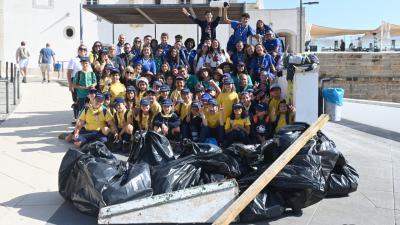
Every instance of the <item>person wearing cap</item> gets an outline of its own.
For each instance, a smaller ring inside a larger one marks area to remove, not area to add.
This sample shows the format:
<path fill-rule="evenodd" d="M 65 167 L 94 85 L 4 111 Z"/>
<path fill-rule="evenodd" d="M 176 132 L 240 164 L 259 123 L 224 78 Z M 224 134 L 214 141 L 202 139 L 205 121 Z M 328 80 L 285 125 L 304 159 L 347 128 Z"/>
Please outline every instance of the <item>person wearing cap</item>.
<path fill-rule="evenodd" d="M 133 124 L 132 131 L 144 130 L 148 130 L 151 126 L 151 123 L 154 116 L 153 112 L 150 109 L 150 105 L 151 103 L 149 99 L 145 98 L 143 98 L 140 102 L 140 106 L 138 111 L 134 114 L 130 114 L 130 119 L 128 122 L 129 124 Z"/>
<path fill-rule="evenodd" d="M 210 94 L 206 93 L 204 93 L 200 98 L 201 103 L 202 101 L 203 108 L 206 112 L 208 108 L 208 101 L 213 98 Z"/>
<path fill-rule="evenodd" d="M 182 121 L 182 137 L 185 138 L 191 139 L 192 141 L 197 142 L 204 143 L 206 138 L 206 133 L 207 121 L 200 102 L 198 101 L 192 101 L 190 111 Z"/>
<path fill-rule="evenodd" d="M 147 71 L 143 73 L 143 77 L 146 77 L 149 83 L 149 87 L 152 86 L 153 81 L 156 79 L 155 73 L 154 75 L 151 71 Z"/>
<path fill-rule="evenodd" d="M 122 152 L 126 152 L 128 151 L 130 138 L 132 134 L 132 130 L 128 130 L 128 114 L 132 111 L 126 108 L 124 98 L 120 97 L 117 97 L 114 101 L 114 106 L 115 112 L 113 116 L 113 120 L 114 124 L 118 131 L 118 135 L 116 139 L 114 141 L 118 142 L 121 141 L 122 143 Z M 117 150 L 119 149 L 114 149 Z"/>
<path fill-rule="evenodd" d="M 225 124 L 225 141 L 224 146 L 229 146 L 230 144 L 240 142 L 238 143 L 248 144 L 249 142 L 249 138 L 251 122 L 242 104 L 240 103 L 235 103 L 232 107 L 232 112 L 230 116 L 226 119 Z"/>
<path fill-rule="evenodd" d="M 162 85 L 162 83 L 158 80 L 156 80 L 153 82 L 152 89 L 158 94 Z"/>
<path fill-rule="evenodd" d="M 173 102 L 177 102 L 182 101 L 181 92 L 185 87 L 185 78 L 182 76 L 177 76 L 175 80 L 175 90 L 172 91 L 170 95 L 171 100 L 173 100 Z"/>
<path fill-rule="evenodd" d="M 93 88 L 92 88 L 90 89 L 89 89 L 87 98 L 87 102 L 86 102 L 85 106 L 89 106 L 93 104 L 95 99 L 96 93 L 98 92 L 97 89 Z"/>
<path fill-rule="evenodd" d="M 146 46 L 145 48 L 144 46 L 139 57 L 137 59 L 136 57 L 135 63 L 142 64 L 143 68 L 143 72 L 145 73 L 148 71 L 152 72 L 152 74 L 155 74 L 156 72 L 156 65 L 153 59 L 153 54 L 150 46 Z"/>
<path fill-rule="evenodd" d="M 126 90 L 125 85 L 120 82 L 120 76 L 119 69 L 115 68 L 114 67 L 111 71 L 111 83 L 109 89 L 110 94 L 111 92 L 111 102 L 113 103 L 115 98 L 120 97 L 125 97 Z"/>
<path fill-rule="evenodd" d="M 239 97 L 235 90 L 234 83 L 233 79 L 229 78 L 230 79 L 225 79 L 223 82 L 222 92 L 218 95 L 217 100 L 219 105 L 222 105 L 223 109 L 224 122 L 231 115 L 232 111 L 232 105 L 238 102 L 239 102 Z"/>
<path fill-rule="evenodd" d="M 206 119 L 207 121 L 206 138 L 213 138 L 217 140 L 220 145 L 223 143 L 224 133 L 224 132 L 223 109 L 219 107 L 218 102 L 214 99 L 212 98 L 208 100 L 208 109 L 205 113 Z"/>
<path fill-rule="evenodd" d="M 180 128 L 180 120 L 178 116 L 172 111 L 172 107 L 173 103 L 171 99 L 164 99 L 161 103 L 162 107 L 162 111 L 156 115 L 153 121 L 153 130 L 160 133 L 164 135 L 170 140 L 175 140 L 175 141 L 179 140 Z"/>
<path fill-rule="evenodd" d="M 201 98 L 205 92 L 205 90 L 203 86 L 199 85 L 197 85 L 194 91 L 194 94 L 193 99 L 199 101 L 201 100 Z"/>
<path fill-rule="evenodd" d="M 221 86 L 223 82 L 222 81 L 223 74 L 223 70 L 219 68 L 218 68 L 214 71 L 213 76 L 213 81 L 217 84 L 215 85 L 219 87 Z"/>
<path fill-rule="evenodd" d="M 73 133 L 73 137 L 74 143 L 76 147 L 80 147 L 89 142 L 96 141 L 107 142 L 107 136 L 111 131 L 115 138 L 118 136 L 118 132 L 113 121 L 113 117 L 110 111 L 103 107 L 104 99 L 104 95 L 97 92 L 94 103 L 90 106 L 84 108 L 81 113 L 77 122 Z M 108 124 L 110 128 L 107 127 Z"/>
<path fill-rule="evenodd" d="M 143 98 L 146 93 L 146 92 L 149 87 L 149 82 L 147 78 L 145 77 L 141 77 L 136 80 L 136 86 L 138 89 L 136 95 L 136 105 L 138 105 L 140 104 L 140 100 Z"/>
<path fill-rule="evenodd" d="M 169 98 L 171 88 L 170 90 L 170 88 L 167 84 L 163 84 L 160 88 L 158 100 L 158 102 L 160 102 L 164 99 Z"/>
<path fill-rule="evenodd" d="M 128 110 L 135 110 L 136 106 L 136 100 L 135 98 L 136 94 L 136 90 L 134 86 L 127 86 L 126 89 L 126 93 L 125 100 L 126 106 Z"/>
<path fill-rule="evenodd" d="M 273 134 L 273 130 L 271 122 L 267 111 L 268 110 L 268 106 L 266 104 L 262 103 L 257 103 L 255 107 L 255 113 L 251 118 L 251 131 L 253 140 L 252 141 L 257 144 L 259 144 L 271 138 Z"/>
<path fill-rule="evenodd" d="M 84 108 L 89 89 L 95 88 L 97 84 L 97 82 L 95 74 L 90 70 L 90 66 L 89 59 L 88 57 L 81 57 L 81 62 L 82 70 L 78 71 L 74 78 L 73 83 L 73 87 L 76 91 L 77 97 L 78 110 L 79 112 Z"/>
<path fill-rule="evenodd" d="M 205 90 L 206 92 L 207 93 L 213 97 L 214 99 L 217 95 L 216 89 L 212 86 L 209 87 L 205 89 L 207 90 Z M 219 91 L 218 94 L 220 93 Z"/>
<path fill-rule="evenodd" d="M 104 95 L 105 101 L 104 99 L 103 107 L 107 108 L 112 114 L 114 113 L 113 108 L 112 106 L 111 108 L 111 93 L 107 91 L 102 93 Z"/>
<path fill-rule="evenodd" d="M 274 117 L 273 123 L 274 131 L 277 132 L 282 128 L 285 126 L 294 122 L 295 113 L 295 109 L 292 105 L 288 105 L 285 100 L 284 99 L 280 101 L 278 107 L 279 107 L 277 113 L 275 111 L 271 113 Z"/>
<path fill-rule="evenodd" d="M 162 106 L 158 103 L 162 101 L 157 101 L 157 93 L 152 89 L 148 89 L 150 90 L 147 90 L 146 94 L 143 99 L 148 99 L 150 102 L 150 110 L 152 113 L 153 117 L 162 111 Z M 152 117 L 151 119 L 153 119 Z"/>
<path fill-rule="evenodd" d="M 101 74 L 99 84 L 99 89 L 101 92 L 105 92 L 109 90 L 109 87 L 112 81 L 111 78 L 111 71 L 113 67 L 111 64 L 107 64 L 104 68 L 104 69 Z"/>
<path fill-rule="evenodd" d="M 269 107 L 268 112 L 269 110 L 269 114 L 271 121 L 275 121 L 276 118 L 275 117 L 277 113 L 279 110 L 279 104 L 281 100 L 281 89 L 279 85 L 277 84 L 273 84 L 275 85 L 272 85 L 269 92 L 270 98 L 268 103 Z"/>
<path fill-rule="evenodd" d="M 175 105 L 174 109 L 175 113 L 179 116 L 180 120 L 182 120 L 182 122 L 188 113 L 189 113 L 192 101 L 192 94 L 188 88 L 184 88 L 181 92 L 182 101 L 179 102 Z"/>

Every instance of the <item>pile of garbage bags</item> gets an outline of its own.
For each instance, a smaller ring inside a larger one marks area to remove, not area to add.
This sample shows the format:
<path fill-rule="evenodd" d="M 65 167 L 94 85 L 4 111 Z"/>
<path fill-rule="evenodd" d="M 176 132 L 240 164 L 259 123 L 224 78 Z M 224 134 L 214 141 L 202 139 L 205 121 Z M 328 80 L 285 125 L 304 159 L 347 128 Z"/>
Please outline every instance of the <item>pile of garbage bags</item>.
<path fill-rule="evenodd" d="M 181 143 L 170 143 L 163 135 L 150 131 L 135 137 L 135 144 L 127 162 L 116 159 L 103 143 L 95 142 L 84 146 L 80 151 L 71 149 L 67 152 L 62 161 L 59 172 L 59 192 L 66 200 L 71 201 L 79 211 L 93 215 L 97 215 L 99 208 L 132 200 L 142 198 L 233 178 L 238 181 L 240 192 L 244 191 L 309 127 L 306 123 L 296 123 L 282 128 L 272 139 L 258 145 L 252 145 L 234 144 L 224 149 L 211 144 L 195 143 L 189 140 L 185 140 Z M 343 196 L 357 190 L 359 176 L 354 168 L 349 165 L 342 154 L 336 148 L 335 143 L 325 136 L 322 132 L 318 132 L 283 169 L 240 215 L 241 221 L 246 222 L 267 219 L 280 216 L 288 209 L 296 212 L 327 197 Z"/>

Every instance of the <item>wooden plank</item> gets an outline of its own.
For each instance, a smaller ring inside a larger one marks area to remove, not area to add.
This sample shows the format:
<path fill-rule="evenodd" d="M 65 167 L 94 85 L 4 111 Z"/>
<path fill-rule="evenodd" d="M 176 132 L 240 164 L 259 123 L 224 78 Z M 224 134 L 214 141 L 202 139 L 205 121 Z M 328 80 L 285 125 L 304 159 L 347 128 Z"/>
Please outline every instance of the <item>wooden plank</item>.
<path fill-rule="evenodd" d="M 330 116 L 323 114 L 318 119 L 318 120 L 309 127 L 270 167 L 240 196 L 221 216 L 214 221 L 213 225 L 227 225 L 231 223 L 239 214 L 267 185 L 284 167 L 300 150 L 328 121 Z"/>

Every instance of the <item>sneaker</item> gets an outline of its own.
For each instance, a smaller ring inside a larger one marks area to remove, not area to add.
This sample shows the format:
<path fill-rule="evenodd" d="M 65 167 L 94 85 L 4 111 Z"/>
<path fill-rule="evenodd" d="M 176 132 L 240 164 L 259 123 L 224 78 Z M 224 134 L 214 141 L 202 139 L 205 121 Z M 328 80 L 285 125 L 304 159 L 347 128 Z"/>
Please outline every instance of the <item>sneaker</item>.
<path fill-rule="evenodd" d="M 76 125 L 76 120 L 73 120 L 71 123 L 72 125 Z"/>
<path fill-rule="evenodd" d="M 27 77 L 23 77 L 22 81 L 23 83 L 27 83 L 26 78 Z"/>
<path fill-rule="evenodd" d="M 50 83 L 50 80 L 48 80 L 48 83 Z"/>
<path fill-rule="evenodd" d="M 45 83 L 46 81 L 47 80 L 43 78 L 42 83 Z"/>

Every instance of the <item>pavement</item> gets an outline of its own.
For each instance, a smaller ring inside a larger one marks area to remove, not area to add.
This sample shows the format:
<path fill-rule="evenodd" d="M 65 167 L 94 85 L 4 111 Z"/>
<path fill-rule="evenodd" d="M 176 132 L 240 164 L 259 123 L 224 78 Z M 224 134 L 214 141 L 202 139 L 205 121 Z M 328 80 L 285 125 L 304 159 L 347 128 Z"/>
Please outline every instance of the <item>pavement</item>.
<path fill-rule="evenodd" d="M 33 80 L 22 87 L 23 95 L 22 100 L 13 113 L 0 126 L 0 178 L 1 185 L 0 198 L 0 224 L 15 225 L 92 225 L 96 224 L 96 218 L 90 217 L 80 213 L 69 203 L 64 201 L 58 193 L 58 171 L 61 160 L 67 150 L 71 145 L 57 139 L 58 134 L 69 129 L 72 116 L 70 107 L 71 99 L 68 89 L 55 82 L 48 84 Z M 329 123 L 322 131 L 334 141 L 351 165 L 355 167 L 360 175 L 359 187 L 357 191 L 345 197 L 325 199 L 316 204 L 304 209 L 302 216 L 289 214 L 283 217 L 257 224 L 286 225 L 292 224 L 301 225 L 342 225 L 346 224 L 369 225 L 385 225 L 400 224 L 400 142 L 395 140 L 398 133 L 383 127 L 374 134 L 370 134 L 369 130 L 371 123 L 366 125 L 366 130 L 354 129 L 349 124 Z M 394 138 L 386 138 L 384 132 L 393 132 Z M 353 122 L 360 126 L 364 124 L 358 122 Z"/>

